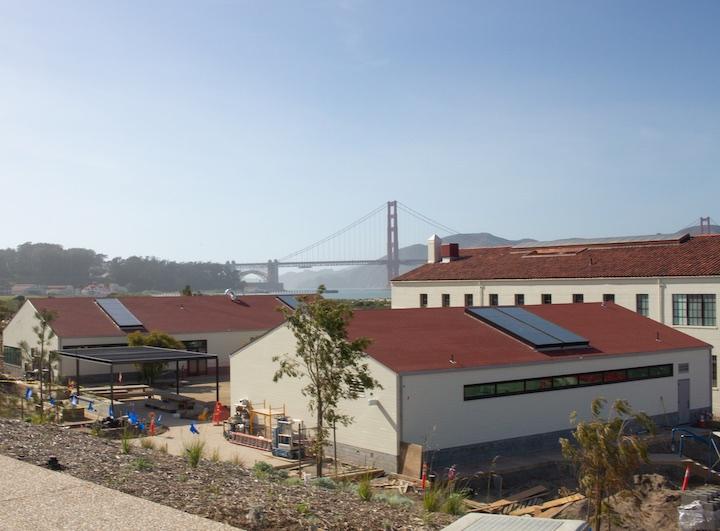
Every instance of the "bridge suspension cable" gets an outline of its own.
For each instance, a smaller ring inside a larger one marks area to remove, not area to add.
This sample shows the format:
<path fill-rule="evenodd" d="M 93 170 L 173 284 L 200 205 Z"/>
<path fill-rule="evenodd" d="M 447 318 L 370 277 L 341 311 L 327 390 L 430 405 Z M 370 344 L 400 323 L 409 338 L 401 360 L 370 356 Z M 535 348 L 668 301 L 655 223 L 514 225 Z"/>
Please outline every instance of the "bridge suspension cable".
<path fill-rule="evenodd" d="M 383 203 L 373 210 L 350 224 L 330 235 L 306 247 L 292 253 L 280 259 L 279 262 L 284 262 L 303 254 L 307 253 L 327 242 L 334 239 L 351 230 L 368 220 L 386 208 L 386 203 Z"/>
<path fill-rule="evenodd" d="M 460 232 L 430 218 L 399 201 L 398 200 L 398 205 L 401 210 L 419 220 L 422 221 L 431 226 L 449 234 L 459 234 Z"/>

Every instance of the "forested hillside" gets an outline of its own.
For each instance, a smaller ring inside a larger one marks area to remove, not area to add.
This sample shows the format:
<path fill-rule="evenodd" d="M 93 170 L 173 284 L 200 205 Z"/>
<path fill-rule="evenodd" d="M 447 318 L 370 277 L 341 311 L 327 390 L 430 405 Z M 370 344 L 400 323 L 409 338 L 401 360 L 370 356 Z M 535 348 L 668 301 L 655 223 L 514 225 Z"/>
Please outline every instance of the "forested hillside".
<path fill-rule="evenodd" d="M 92 282 L 116 283 L 133 291 L 176 291 L 189 284 L 195 289 L 221 290 L 238 285 L 238 277 L 231 263 L 193 262 L 177 262 L 150 257 L 114 258 L 108 261 L 106 256 L 90 249 L 76 248 L 66 249 L 57 244 L 41 243 L 25 243 L 14 249 L 0 249 L 0 290 L 7 290 L 10 285 L 20 283 L 47 285 L 70 285 L 81 288 Z"/>

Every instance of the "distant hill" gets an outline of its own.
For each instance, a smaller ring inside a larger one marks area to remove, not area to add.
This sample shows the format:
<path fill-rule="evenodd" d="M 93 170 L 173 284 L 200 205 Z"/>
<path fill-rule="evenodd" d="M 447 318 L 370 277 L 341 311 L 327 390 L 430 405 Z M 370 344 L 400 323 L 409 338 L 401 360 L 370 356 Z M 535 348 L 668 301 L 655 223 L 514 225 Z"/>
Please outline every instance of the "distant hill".
<path fill-rule="evenodd" d="M 308 270 L 282 274 L 280 278 L 287 290 L 314 289 L 322 283 L 329 289 L 369 289 L 387 287 L 387 275 L 385 266 L 357 266 L 336 270 L 329 269 L 317 270 Z M 448 242 L 459 243 L 461 247 L 491 247 L 517 244 L 536 240 L 529 239 L 515 240 L 508 240 L 489 233 L 469 233 L 446 236 L 443 240 Z M 414 244 L 400 249 L 400 257 L 404 259 L 427 259 L 427 246 L 423 244 Z M 406 266 L 400 265 L 400 274 L 402 274 L 418 266 Z"/>

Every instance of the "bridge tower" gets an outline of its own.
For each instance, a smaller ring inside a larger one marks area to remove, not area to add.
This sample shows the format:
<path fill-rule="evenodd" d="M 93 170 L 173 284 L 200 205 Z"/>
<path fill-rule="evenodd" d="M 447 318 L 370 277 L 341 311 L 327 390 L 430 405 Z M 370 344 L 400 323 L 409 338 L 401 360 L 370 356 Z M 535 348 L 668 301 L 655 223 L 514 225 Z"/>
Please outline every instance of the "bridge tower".
<path fill-rule="evenodd" d="M 399 252 L 398 229 L 397 201 L 387 201 L 387 268 L 388 286 L 391 280 L 399 275 L 399 269 L 400 261 Z"/>

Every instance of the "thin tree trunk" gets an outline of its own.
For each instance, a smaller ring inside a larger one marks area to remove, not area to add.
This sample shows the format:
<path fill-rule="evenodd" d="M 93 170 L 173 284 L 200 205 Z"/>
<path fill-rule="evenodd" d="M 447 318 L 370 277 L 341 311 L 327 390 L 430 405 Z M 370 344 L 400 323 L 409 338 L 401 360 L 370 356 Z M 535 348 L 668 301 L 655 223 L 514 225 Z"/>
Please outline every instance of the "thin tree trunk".
<path fill-rule="evenodd" d="M 322 417 L 323 409 L 322 399 L 318 398 L 317 411 L 317 432 L 316 437 L 317 441 L 316 448 L 316 477 L 322 477 L 323 473 L 322 472 L 323 452 L 324 448 L 323 427 L 323 421 Z"/>

